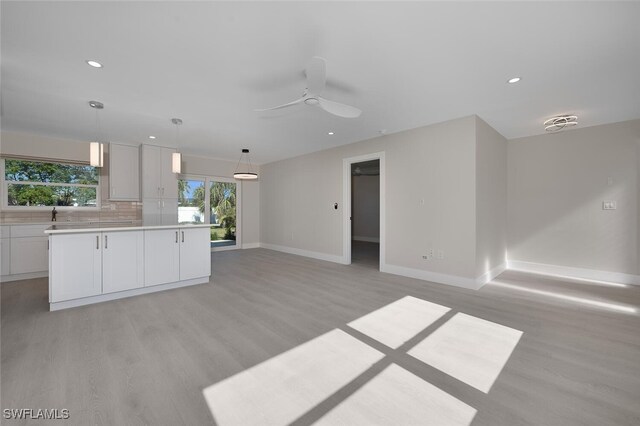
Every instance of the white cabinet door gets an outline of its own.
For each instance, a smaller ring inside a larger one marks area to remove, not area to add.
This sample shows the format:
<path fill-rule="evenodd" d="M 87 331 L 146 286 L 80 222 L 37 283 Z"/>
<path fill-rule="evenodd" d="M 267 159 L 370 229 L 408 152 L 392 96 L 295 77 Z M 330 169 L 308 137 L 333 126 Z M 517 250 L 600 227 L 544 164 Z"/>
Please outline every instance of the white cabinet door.
<path fill-rule="evenodd" d="M 17 274 L 39 272 L 47 271 L 48 267 L 48 248 L 47 237 L 21 237 L 11 239 L 10 269 L 12 274 Z"/>
<path fill-rule="evenodd" d="M 0 275 L 11 275 L 10 262 L 10 238 L 2 238 L 0 241 Z"/>
<path fill-rule="evenodd" d="M 51 293 L 49 302 L 56 302 L 98 295 L 102 293 L 101 248 L 100 233 L 67 234 L 55 235 L 51 238 L 51 258 L 49 276 Z"/>
<path fill-rule="evenodd" d="M 160 181 L 161 193 L 161 197 L 163 198 L 178 199 L 178 187 L 176 174 L 172 172 L 172 155 L 176 150 L 169 148 L 162 148 L 161 157 L 161 177 Z"/>
<path fill-rule="evenodd" d="M 142 214 L 143 224 L 146 226 L 156 226 L 162 224 L 162 220 L 161 213 L 162 215 L 161 200 L 158 198 L 151 199 L 143 199 Z"/>
<path fill-rule="evenodd" d="M 141 164 L 142 178 L 142 198 L 161 198 L 161 181 L 162 177 L 161 168 L 162 148 L 160 147 L 148 145 L 142 145 L 142 160 Z"/>
<path fill-rule="evenodd" d="M 160 230 L 144 230 L 144 285 L 149 286 L 179 281 L 180 251 L 179 234 L 177 229 L 164 229 Z"/>
<path fill-rule="evenodd" d="M 138 147 L 110 143 L 108 155 L 109 161 L 109 188 L 110 194 L 109 199 L 114 200 L 134 201 L 140 199 L 139 155 L 139 151 Z"/>
<path fill-rule="evenodd" d="M 175 199 L 164 199 L 160 200 L 162 212 L 161 213 L 161 225 L 177 225 L 178 221 L 178 202 L 177 198 Z"/>
<path fill-rule="evenodd" d="M 180 229 L 180 279 L 183 280 L 208 276 L 211 274 L 210 228 L 195 228 L 193 229 Z"/>
<path fill-rule="evenodd" d="M 138 288 L 143 287 L 144 283 L 144 236 L 143 231 L 132 231 L 128 232 L 102 232 L 102 293 L 109 293 Z"/>

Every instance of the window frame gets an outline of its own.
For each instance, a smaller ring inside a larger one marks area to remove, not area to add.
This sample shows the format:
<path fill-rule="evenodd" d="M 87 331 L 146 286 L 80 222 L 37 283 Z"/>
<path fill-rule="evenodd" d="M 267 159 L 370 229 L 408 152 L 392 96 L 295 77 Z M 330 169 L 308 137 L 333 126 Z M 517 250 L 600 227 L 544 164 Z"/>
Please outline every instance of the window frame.
<path fill-rule="evenodd" d="M 54 207 L 59 211 L 99 211 L 101 208 L 101 197 L 102 177 L 100 169 L 96 167 L 98 170 L 98 182 L 96 185 L 86 184 L 64 183 L 57 183 L 30 181 L 10 181 L 6 179 L 5 172 L 5 163 L 6 159 L 12 160 L 49 163 L 65 165 L 90 165 L 87 163 L 82 163 L 53 159 L 33 159 L 7 156 L 0 158 L 0 192 L 1 202 L 0 206 L 2 211 L 51 211 Z M 45 186 L 72 187 L 96 188 L 96 207 L 67 206 L 14 206 L 8 204 L 8 188 L 9 184 L 17 184 Z"/>

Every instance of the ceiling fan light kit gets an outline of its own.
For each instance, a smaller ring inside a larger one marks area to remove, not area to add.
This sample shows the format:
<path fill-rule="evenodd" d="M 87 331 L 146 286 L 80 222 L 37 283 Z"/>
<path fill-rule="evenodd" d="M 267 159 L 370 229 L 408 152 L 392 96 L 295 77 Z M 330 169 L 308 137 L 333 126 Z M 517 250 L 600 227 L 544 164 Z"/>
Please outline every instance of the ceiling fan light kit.
<path fill-rule="evenodd" d="M 249 153 L 249 149 L 244 148 L 246 149 L 242 149 L 241 155 L 234 173 L 233 175 L 235 179 L 240 180 L 256 180 L 258 177 L 257 173 L 253 172 L 253 170 L 250 159 Z M 247 159 L 248 169 L 244 171 L 240 169 L 240 165 L 242 158 L 246 155 Z"/>
<path fill-rule="evenodd" d="M 545 126 L 545 131 L 550 132 L 556 132 L 564 129 L 568 127 L 572 127 L 578 124 L 577 120 L 577 116 L 573 115 L 559 115 L 551 118 L 545 121 L 543 125 Z"/>
<path fill-rule="evenodd" d="M 360 116 L 362 111 L 355 107 L 326 99 L 319 95 L 324 91 L 326 84 L 326 63 L 324 59 L 320 57 L 313 57 L 306 70 L 307 82 L 307 86 L 303 93 L 301 98 L 285 104 L 270 108 L 262 109 L 256 109 L 257 112 L 261 112 L 280 109 L 290 107 L 299 104 L 318 107 L 334 115 L 345 118 L 356 118 Z"/>

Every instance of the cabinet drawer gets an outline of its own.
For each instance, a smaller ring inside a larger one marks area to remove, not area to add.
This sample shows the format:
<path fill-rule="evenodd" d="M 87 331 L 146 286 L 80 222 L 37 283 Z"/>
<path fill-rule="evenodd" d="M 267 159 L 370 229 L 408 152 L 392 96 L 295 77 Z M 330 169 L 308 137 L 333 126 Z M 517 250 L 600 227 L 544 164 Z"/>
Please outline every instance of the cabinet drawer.
<path fill-rule="evenodd" d="M 11 238 L 30 237 L 46 237 L 44 231 L 51 225 L 47 224 L 39 224 L 35 225 L 15 225 L 11 226 Z"/>
<path fill-rule="evenodd" d="M 47 246 L 48 242 L 48 237 L 25 237 L 23 238 L 12 238 L 10 246 L 10 268 L 11 274 L 16 274 L 48 271 L 48 250 Z"/>

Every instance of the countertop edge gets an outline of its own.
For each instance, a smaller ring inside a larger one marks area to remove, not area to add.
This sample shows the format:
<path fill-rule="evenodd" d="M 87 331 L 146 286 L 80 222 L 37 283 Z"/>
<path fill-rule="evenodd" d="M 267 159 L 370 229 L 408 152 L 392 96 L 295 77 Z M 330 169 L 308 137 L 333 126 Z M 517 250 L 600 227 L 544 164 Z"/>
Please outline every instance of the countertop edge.
<path fill-rule="evenodd" d="M 122 231 L 158 230 L 169 229 L 201 228 L 207 228 L 211 226 L 210 224 L 189 224 L 187 225 L 170 225 L 148 226 L 126 226 L 120 227 L 112 226 L 87 228 L 67 229 L 47 229 L 43 232 L 46 234 L 58 234 L 81 233 L 105 232 Z"/>

